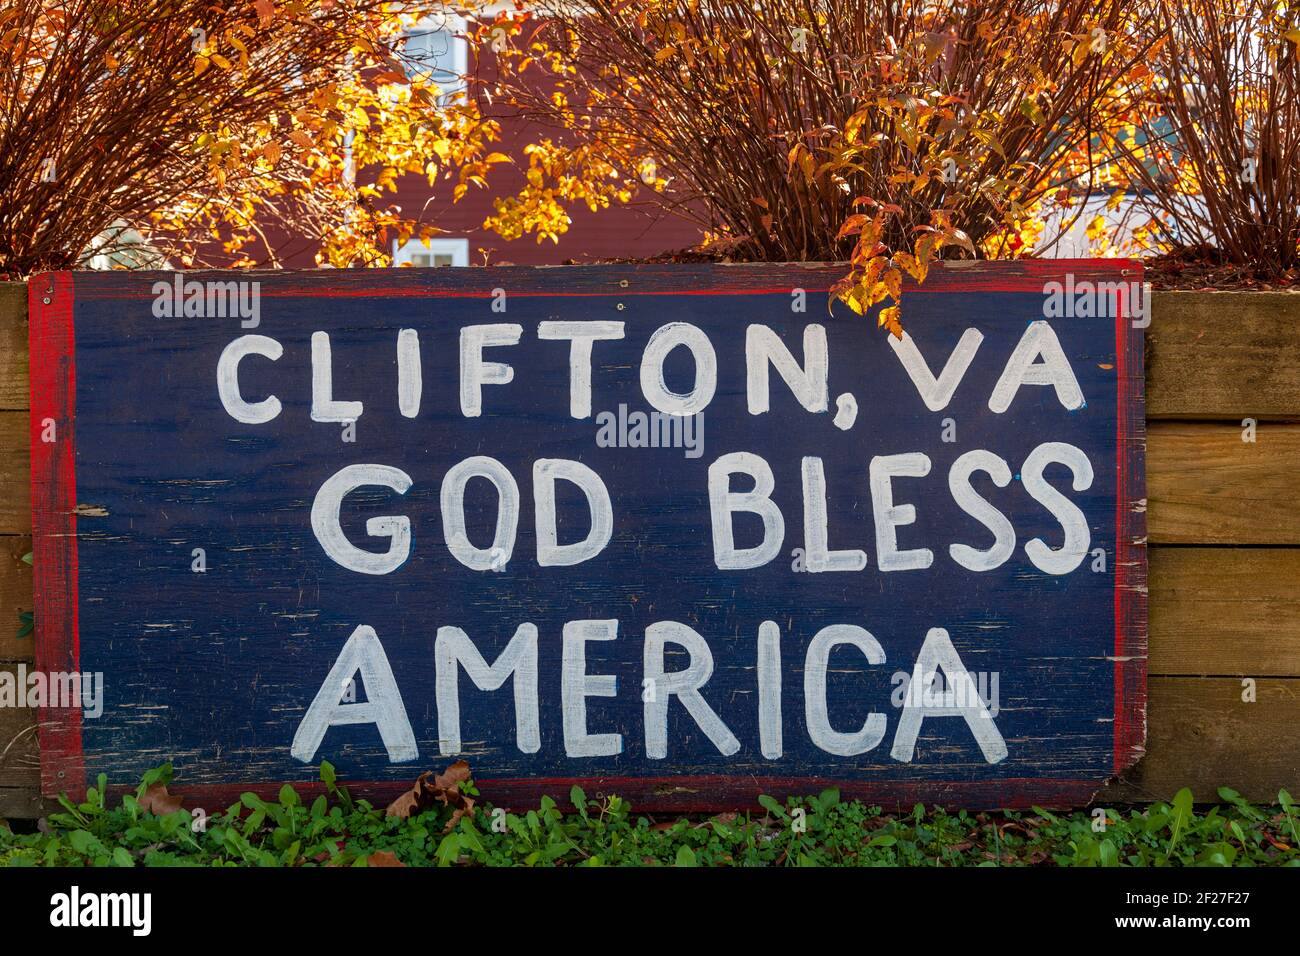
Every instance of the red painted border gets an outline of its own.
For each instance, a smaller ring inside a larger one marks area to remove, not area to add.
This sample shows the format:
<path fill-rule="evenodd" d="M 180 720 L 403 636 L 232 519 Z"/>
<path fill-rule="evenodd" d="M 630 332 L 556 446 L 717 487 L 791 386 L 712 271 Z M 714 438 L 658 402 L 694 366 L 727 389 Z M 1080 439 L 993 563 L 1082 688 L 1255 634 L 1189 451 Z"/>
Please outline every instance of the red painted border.
<path fill-rule="evenodd" d="M 75 455 L 75 387 L 74 277 L 69 272 L 36 275 L 29 281 L 30 418 L 34 578 L 35 653 L 36 669 L 45 672 L 79 672 L 78 579 Z M 54 795 L 61 791 L 84 792 L 85 776 L 81 734 L 82 709 L 41 707 L 38 728 L 43 794 Z M 55 429 L 52 442 L 44 440 L 49 426 Z"/>
<path fill-rule="evenodd" d="M 184 274 L 203 281 L 264 280 L 276 284 L 260 294 L 267 298 L 428 297 L 432 292 L 443 298 L 489 298 L 500 288 L 513 297 L 602 297 L 746 295 L 789 294 L 794 287 L 822 293 L 847 273 L 846 263 L 747 263 L 743 264 L 644 264 L 543 267 L 499 267 L 404 270 L 204 271 Z M 963 292 L 1040 292 L 1045 282 L 1071 271 L 1077 280 L 1115 281 L 1115 265 L 1138 266 L 1125 260 L 1057 259 L 990 262 L 951 262 L 931 269 L 924 285 L 905 278 L 905 296 Z M 100 285 L 97 275 L 82 273 L 77 296 L 84 300 L 128 300 L 153 297 L 152 287 L 157 281 L 172 282 L 177 272 L 112 272 L 110 285 Z"/>
<path fill-rule="evenodd" d="M 1116 372 L 1117 376 L 1116 495 L 1114 696 L 1115 718 L 1113 737 L 1113 768 L 1116 776 L 1136 764 L 1145 753 L 1148 651 L 1145 456 L 1146 452 L 1144 342 L 1143 326 L 1135 327 L 1128 309 L 1116 306 Z M 1128 266 L 1136 275 L 1129 281 L 1143 282 L 1142 264 L 1135 262 Z M 1151 317 L 1150 294 L 1144 293 L 1147 324 Z"/>
<path fill-rule="evenodd" d="M 37 667 L 44 670 L 79 670 L 75 466 L 75 351 L 73 274 L 64 272 L 34 277 L 29 287 L 31 374 L 33 516 L 36 569 Z M 421 270 L 422 283 L 411 285 L 408 274 L 370 270 L 351 272 L 204 272 L 194 277 L 276 280 L 266 297 L 490 297 L 501 287 L 512 296 L 594 297 L 598 296 L 788 294 L 793 287 L 823 293 L 845 270 L 836 264 L 709 264 L 443 270 Z M 1144 752 L 1146 697 L 1145 422 L 1143 336 L 1117 306 L 1115 329 L 1117 390 L 1116 467 L 1113 768 L 1116 774 L 1135 764 Z M 654 807 L 681 811 L 753 804 L 760 793 L 782 796 L 836 785 L 844 795 L 899 808 L 921 801 L 976 807 L 1074 806 L 1089 800 L 1100 781 L 1027 778 L 981 781 L 873 781 L 818 778 L 697 776 L 645 777 L 581 777 L 478 780 L 482 794 L 497 801 L 530 800 L 579 784 L 595 793 L 604 786 L 625 795 L 644 794 Z M 980 292 L 1040 292 L 1045 282 L 1072 271 L 1076 280 L 1114 281 L 1117 264 L 1136 274 L 1125 280 L 1142 282 L 1142 264 L 1112 260 L 1060 259 L 952 265 L 932 270 L 923 287 L 908 280 L 905 295 Z M 79 710 L 42 709 L 40 736 L 43 793 L 83 795 L 86 785 Z M 174 280 L 175 272 L 130 273 L 128 283 L 101 290 L 92 273 L 81 275 L 83 299 L 135 299 L 153 296 L 153 283 Z M 182 788 L 192 798 L 220 804 L 250 790 L 273 796 L 279 783 L 251 783 Z M 409 786 L 392 780 L 350 783 L 364 795 L 395 798 Z M 58 442 L 41 442 L 42 423 L 49 417 L 57 423 Z M 691 289 L 665 287 L 668 280 L 692 282 Z M 314 794 L 319 784 L 306 784 L 299 789 Z"/>

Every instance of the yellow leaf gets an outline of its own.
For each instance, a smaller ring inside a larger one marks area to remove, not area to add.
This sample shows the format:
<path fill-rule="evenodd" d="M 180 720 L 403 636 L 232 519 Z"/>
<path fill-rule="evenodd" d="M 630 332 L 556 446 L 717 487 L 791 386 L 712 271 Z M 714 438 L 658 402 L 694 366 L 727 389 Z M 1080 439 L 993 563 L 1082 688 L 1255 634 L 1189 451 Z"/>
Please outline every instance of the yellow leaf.
<path fill-rule="evenodd" d="M 890 295 L 896 302 L 901 298 L 902 292 L 902 274 L 900 270 L 896 268 L 891 268 L 883 275 L 883 281 Z"/>
<path fill-rule="evenodd" d="M 116 71 L 119 66 L 119 62 L 111 52 L 106 52 L 104 59 L 107 69 Z"/>
<path fill-rule="evenodd" d="M 210 64 L 208 58 L 201 56 L 195 57 L 194 66 L 194 76 L 200 75 L 207 69 Z"/>
<path fill-rule="evenodd" d="M 882 310 L 878 319 L 879 325 L 885 327 L 891 335 L 900 340 L 902 339 L 902 334 L 903 330 L 900 322 L 901 310 L 899 306 L 891 306 Z"/>
<path fill-rule="evenodd" d="M 212 61 L 220 68 L 224 70 L 230 70 L 232 67 L 230 61 L 220 54 L 214 53 L 211 56 Z"/>

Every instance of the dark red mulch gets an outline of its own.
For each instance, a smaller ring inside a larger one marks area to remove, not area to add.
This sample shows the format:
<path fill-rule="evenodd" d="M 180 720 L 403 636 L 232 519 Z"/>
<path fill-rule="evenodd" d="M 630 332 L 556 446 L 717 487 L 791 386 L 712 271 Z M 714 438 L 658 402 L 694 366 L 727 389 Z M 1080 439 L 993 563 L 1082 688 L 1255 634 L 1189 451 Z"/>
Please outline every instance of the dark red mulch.
<path fill-rule="evenodd" d="M 1229 262 L 1217 249 L 1202 247 L 1183 252 L 1144 259 L 1144 274 L 1155 290 L 1236 290 L 1259 291 L 1288 290 L 1300 291 L 1300 267 L 1281 274 L 1274 274 Z M 564 265 L 601 264 L 625 264 L 698 263 L 746 261 L 743 255 L 729 255 L 723 251 L 689 248 L 670 251 L 644 258 L 606 258 L 585 260 L 569 259 Z"/>
<path fill-rule="evenodd" d="M 1154 289 L 1175 290 L 1240 290 L 1253 291 L 1300 290 L 1300 268 L 1294 268 L 1281 274 L 1264 271 L 1228 261 L 1218 249 L 1202 247 L 1182 252 L 1144 259 L 1144 276 Z"/>

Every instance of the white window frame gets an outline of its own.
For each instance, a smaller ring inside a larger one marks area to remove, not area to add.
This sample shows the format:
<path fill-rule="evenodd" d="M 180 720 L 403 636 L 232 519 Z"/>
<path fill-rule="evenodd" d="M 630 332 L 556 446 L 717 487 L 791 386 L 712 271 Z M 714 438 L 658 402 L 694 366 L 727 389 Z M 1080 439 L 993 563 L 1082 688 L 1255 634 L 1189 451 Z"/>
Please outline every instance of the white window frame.
<path fill-rule="evenodd" d="M 397 239 L 392 242 L 393 267 L 402 267 L 411 264 L 416 255 L 443 256 L 449 255 L 452 259 L 451 267 L 467 267 L 469 263 L 469 240 L 465 238 L 431 238 L 426 246 L 422 239 L 414 238 L 399 246 Z"/>
<path fill-rule="evenodd" d="M 450 12 L 437 17 L 422 17 L 405 30 L 403 41 L 413 33 L 430 32 L 446 32 L 450 43 L 451 65 L 450 69 L 456 76 L 455 83 L 439 84 L 442 98 L 446 99 L 464 91 L 467 85 L 465 77 L 468 71 L 468 61 L 467 20 L 462 16 Z"/>

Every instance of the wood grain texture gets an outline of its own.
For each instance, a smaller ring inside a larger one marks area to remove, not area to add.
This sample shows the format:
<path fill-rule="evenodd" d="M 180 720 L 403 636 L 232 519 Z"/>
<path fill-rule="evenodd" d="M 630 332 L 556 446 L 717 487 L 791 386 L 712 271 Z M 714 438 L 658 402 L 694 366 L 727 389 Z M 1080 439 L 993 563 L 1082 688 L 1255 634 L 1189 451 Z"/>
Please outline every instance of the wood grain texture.
<path fill-rule="evenodd" d="M 21 410 L 29 407 L 27 298 L 26 285 L 22 283 L 0 283 L 0 410 Z"/>
<path fill-rule="evenodd" d="M 1256 704 L 1243 703 L 1241 681 L 1230 678 L 1153 677 L 1149 679 L 1148 754 L 1124 780 L 1113 783 L 1099 794 L 1098 802 L 1140 802 L 1170 798 L 1182 786 L 1191 786 L 1198 801 L 1213 801 L 1219 786 L 1231 786 L 1255 801 L 1274 801 L 1279 787 L 1300 792 L 1300 737 L 1294 731 L 1300 724 L 1300 679 L 1266 679 L 1258 681 Z M 31 712 L 0 709 L 0 751 L 10 748 L 0 762 L 0 814 L 23 818 L 23 807 L 37 809 L 38 772 Z"/>
<path fill-rule="evenodd" d="M 1230 784 L 1253 799 L 1273 800 L 1280 785 L 1300 792 L 1300 748 L 1294 728 L 1300 724 L 1300 680 L 1274 679 L 1300 676 L 1300 551 L 1278 548 L 1155 548 L 1151 549 L 1149 755 L 1126 780 L 1105 790 L 1104 801 L 1166 799 L 1182 786 L 1191 784 L 1198 799 L 1213 800 L 1217 786 Z M 1180 544 L 1300 545 L 1299 477 L 1300 428 L 1271 422 L 1300 419 L 1300 297 L 1284 293 L 1178 293 L 1156 293 L 1148 339 L 1147 409 L 1149 419 L 1218 419 L 1221 424 L 1154 421 L 1149 430 L 1150 541 Z M 10 552 L 27 546 L 17 534 L 31 531 L 27 439 L 28 375 L 25 286 L 0 283 L 0 531 L 15 535 L 0 542 L 0 661 L 14 645 L 15 606 L 30 607 L 31 571 L 13 561 Z M 0 709 L 0 816 L 32 817 L 39 807 L 36 752 L 30 712 Z M 1259 678 L 1257 704 L 1242 704 L 1240 679 L 1192 675 L 1247 675 Z M 1240 420 L 1248 416 L 1261 421 L 1255 445 L 1240 443 Z"/>
<path fill-rule="evenodd" d="M 1300 419 L 1300 308 L 1300 294 L 1280 292 L 1241 293 L 1191 292 L 1157 292 L 1152 296 L 1153 323 L 1147 331 L 1147 412 L 1150 419 Z M 0 283 L 0 411 L 28 408 L 26 286 L 20 283 Z"/>
<path fill-rule="evenodd" d="M 32 660 L 34 643 L 31 635 L 21 638 L 17 637 L 18 611 L 31 611 L 33 606 L 32 580 L 32 567 L 20 559 L 31 550 L 31 537 L 15 535 L 0 535 L 0 662 L 9 661 Z"/>
<path fill-rule="evenodd" d="M 1300 677 L 1300 550 L 1272 548 L 1154 548 L 1149 551 L 1150 570 L 1149 579 L 1150 646 L 1149 675 L 1179 675 L 1277 677 Z"/>
<path fill-rule="evenodd" d="M 1147 412 L 1149 418 L 1214 419 L 1300 419 L 1300 294 L 1289 292 L 1156 292 L 1152 299 L 1152 324 L 1147 330 Z"/>
<path fill-rule="evenodd" d="M 30 451 L 28 443 L 29 425 L 29 413 L 25 411 L 0 411 L 0 534 L 31 534 Z"/>
<path fill-rule="evenodd" d="M 1255 444 L 1241 442 L 1241 429 L 1237 424 L 1153 422 L 1148 429 L 1148 529 L 1151 543 L 1270 545 L 1300 545 L 1300 470 L 1300 424 L 1261 423 Z M 31 529 L 29 459 L 26 412 L 0 412 L 0 533 L 29 534 Z"/>
<path fill-rule="evenodd" d="M 1242 702 L 1242 681 L 1230 678 L 1150 677 L 1148 685 L 1149 702 L 1148 753 L 1121 781 L 1114 782 L 1098 795 L 1097 802 L 1143 802 L 1169 799 L 1183 786 L 1191 787 L 1197 802 L 1217 801 L 1217 787 L 1232 787 L 1254 802 L 1274 802 L 1279 788 L 1300 791 L 1300 701 L 1300 679 L 1264 679 L 1257 682 L 1255 703 Z"/>
<path fill-rule="evenodd" d="M 28 789 L 34 793 L 39 789 L 40 779 L 36 729 L 37 716 L 35 711 L 20 707 L 0 707 L 0 789 L 14 787 Z M 0 670 L 15 673 L 15 665 L 0 665 Z"/>
<path fill-rule="evenodd" d="M 1300 545 L 1300 470 L 1300 425 L 1260 423 L 1253 443 L 1242 441 L 1243 430 L 1238 423 L 1156 423 L 1150 425 L 1147 461 L 1148 529 L 1150 543 L 1249 545 Z"/>

